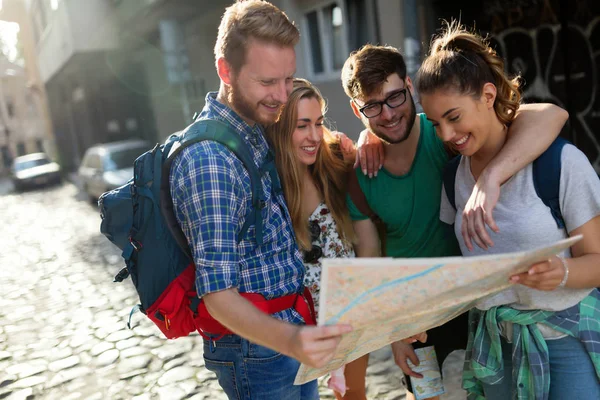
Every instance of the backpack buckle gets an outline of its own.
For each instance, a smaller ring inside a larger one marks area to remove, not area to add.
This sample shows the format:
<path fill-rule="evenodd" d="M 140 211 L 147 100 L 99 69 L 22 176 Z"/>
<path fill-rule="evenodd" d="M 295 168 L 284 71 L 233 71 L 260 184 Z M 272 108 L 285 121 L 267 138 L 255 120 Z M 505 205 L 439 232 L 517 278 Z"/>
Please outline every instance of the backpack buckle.
<path fill-rule="evenodd" d="M 114 278 L 113 282 L 121 282 L 125 279 L 130 275 L 128 270 L 127 267 L 125 267 L 120 270 Z"/>
<path fill-rule="evenodd" d="M 141 242 L 137 241 L 130 236 L 129 239 L 129 241 L 131 245 L 135 250 L 137 252 L 138 252 L 143 249 L 143 246 Z"/>

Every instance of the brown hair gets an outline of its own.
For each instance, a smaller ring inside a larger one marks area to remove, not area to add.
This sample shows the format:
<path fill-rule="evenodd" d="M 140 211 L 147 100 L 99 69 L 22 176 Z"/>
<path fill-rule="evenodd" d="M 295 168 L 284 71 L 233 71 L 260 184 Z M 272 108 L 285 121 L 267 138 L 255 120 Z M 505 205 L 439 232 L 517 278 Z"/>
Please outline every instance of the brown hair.
<path fill-rule="evenodd" d="M 299 247 L 305 250 L 310 250 L 312 245 L 309 232 L 308 221 L 302 213 L 302 207 L 304 187 L 303 181 L 304 177 L 302 168 L 292 144 L 292 137 L 297 125 L 298 113 L 298 104 L 301 99 L 318 99 L 324 115 L 326 111 L 325 101 L 319 90 L 308 81 L 303 79 L 295 78 L 293 90 L 290 95 L 280 118 L 278 122 L 268 128 L 266 134 L 275 151 L 277 169 L 280 176 L 286 200 Z M 308 167 L 315 184 L 335 220 L 340 238 L 349 242 L 354 241 L 354 233 L 346 202 L 346 181 L 345 177 L 349 166 L 344 162 L 339 151 L 339 139 L 323 126 L 324 142 L 319 148 L 316 158 L 316 162 Z"/>
<path fill-rule="evenodd" d="M 469 32 L 458 22 L 454 21 L 447 24 L 443 32 L 433 39 L 429 56 L 423 62 L 419 70 L 417 78 L 417 89 L 420 94 L 429 93 L 439 89 L 455 89 L 460 93 L 480 97 L 485 82 L 496 85 L 497 91 L 494 108 L 499 120 L 506 125 L 511 123 L 520 104 L 521 96 L 519 89 L 520 85 L 520 76 L 511 79 L 504 73 L 504 61 L 489 45 L 488 41 L 477 34 Z"/>
<path fill-rule="evenodd" d="M 244 63 L 249 39 L 255 39 L 266 43 L 273 44 L 283 47 L 293 47 L 299 42 L 299 32 L 297 28 L 280 9 L 265 1 L 259 0 L 239 0 L 226 9 L 219 26 L 217 39 L 214 50 L 215 56 L 215 62 L 222 57 L 231 65 L 234 71 L 238 71 Z"/>
<path fill-rule="evenodd" d="M 358 50 L 351 53 L 351 54 L 344 64 L 342 71 L 342 81 L 343 87 L 347 95 L 352 99 L 357 98 L 363 99 L 368 96 L 379 91 L 388 77 L 396 72 L 400 78 L 404 80 L 407 74 L 406 65 L 403 57 L 396 48 L 389 46 L 376 46 L 368 44 Z"/>

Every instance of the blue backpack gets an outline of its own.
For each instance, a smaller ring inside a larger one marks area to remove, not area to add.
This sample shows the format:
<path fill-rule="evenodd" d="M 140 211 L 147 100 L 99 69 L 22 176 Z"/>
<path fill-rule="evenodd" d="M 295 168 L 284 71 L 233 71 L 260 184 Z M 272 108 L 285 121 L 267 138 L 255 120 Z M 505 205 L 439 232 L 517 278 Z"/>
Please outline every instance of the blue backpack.
<path fill-rule="evenodd" d="M 251 225 L 255 226 L 256 240 L 259 245 L 263 243 L 263 228 L 262 209 L 265 205 L 265 197 L 262 189 L 261 178 L 264 173 L 269 173 L 273 182 L 274 190 L 281 190 L 272 153 L 270 151 L 263 166 L 257 169 L 249 149 L 238 133 L 230 125 L 214 120 L 198 119 L 182 132 L 171 135 L 162 146 L 157 144 L 154 148 L 138 157 L 134 163 L 134 177 L 125 185 L 102 195 L 98 202 L 102 219 L 100 230 L 109 240 L 122 250 L 125 266 L 114 278 L 114 282 L 120 282 L 130 276 L 141 301 L 132 311 L 140 310 L 157 325 L 168 339 L 185 336 L 199 329 L 197 322 L 199 301 L 195 288 L 195 265 L 187 240 L 176 219 L 170 192 L 169 176 L 172 162 L 183 149 L 192 144 L 206 140 L 217 142 L 227 147 L 244 165 L 250 176 L 252 192 L 252 205 L 247 212 L 243 226 L 238 236 L 239 242 Z"/>
<path fill-rule="evenodd" d="M 565 229 L 565 223 L 561 212 L 559 199 L 560 191 L 561 159 L 562 150 L 565 145 L 573 145 L 568 141 L 559 136 L 551 145 L 548 149 L 533 162 L 533 180 L 536 193 L 546 206 L 550 208 L 551 213 L 559 229 Z M 456 211 L 455 192 L 455 183 L 456 173 L 462 156 L 459 155 L 450 160 L 446 165 L 443 174 L 443 181 L 446 195 L 449 201 Z"/>

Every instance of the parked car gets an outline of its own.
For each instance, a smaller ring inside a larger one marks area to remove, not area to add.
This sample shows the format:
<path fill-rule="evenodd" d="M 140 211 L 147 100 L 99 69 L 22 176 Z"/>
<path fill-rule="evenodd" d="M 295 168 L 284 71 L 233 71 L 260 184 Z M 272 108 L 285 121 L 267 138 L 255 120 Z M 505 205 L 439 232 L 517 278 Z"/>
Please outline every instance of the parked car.
<path fill-rule="evenodd" d="M 125 184 L 133 177 L 133 164 L 136 158 L 143 153 L 151 148 L 150 143 L 140 140 L 128 140 L 116 142 L 96 145 L 89 148 L 86 152 L 84 156 L 78 172 L 82 188 L 87 194 L 91 200 L 95 200 L 104 192 L 109 191 Z"/>
<path fill-rule="evenodd" d="M 14 159 L 11 171 L 11 176 L 15 189 L 19 191 L 25 189 L 53 183 L 60 183 L 61 180 L 60 167 L 57 163 L 51 161 L 45 153 L 33 153 L 27 155 L 21 156 Z"/>

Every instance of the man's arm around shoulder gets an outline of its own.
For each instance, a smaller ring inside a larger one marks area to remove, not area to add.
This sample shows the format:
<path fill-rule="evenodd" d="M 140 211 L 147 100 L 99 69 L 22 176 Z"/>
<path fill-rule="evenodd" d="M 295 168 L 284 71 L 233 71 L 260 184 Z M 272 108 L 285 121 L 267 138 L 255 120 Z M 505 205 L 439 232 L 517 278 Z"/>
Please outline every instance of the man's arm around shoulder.
<path fill-rule="evenodd" d="M 471 195 L 465 206 L 462 216 L 462 228 L 461 233 L 468 249 L 473 250 L 472 240 L 480 247 L 484 249 L 494 244 L 486 229 L 486 225 L 495 232 L 500 232 L 493 218 L 493 210 L 497 203 L 500 195 L 500 185 L 536 159 L 547 149 L 558 136 L 568 117 L 568 113 L 561 108 L 552 104 L 526 104 L 520 106 L 516 116 L 508 131 L 508 138 L 503 148 L 490 162 L 482 172 L 478 179 Z"/>

